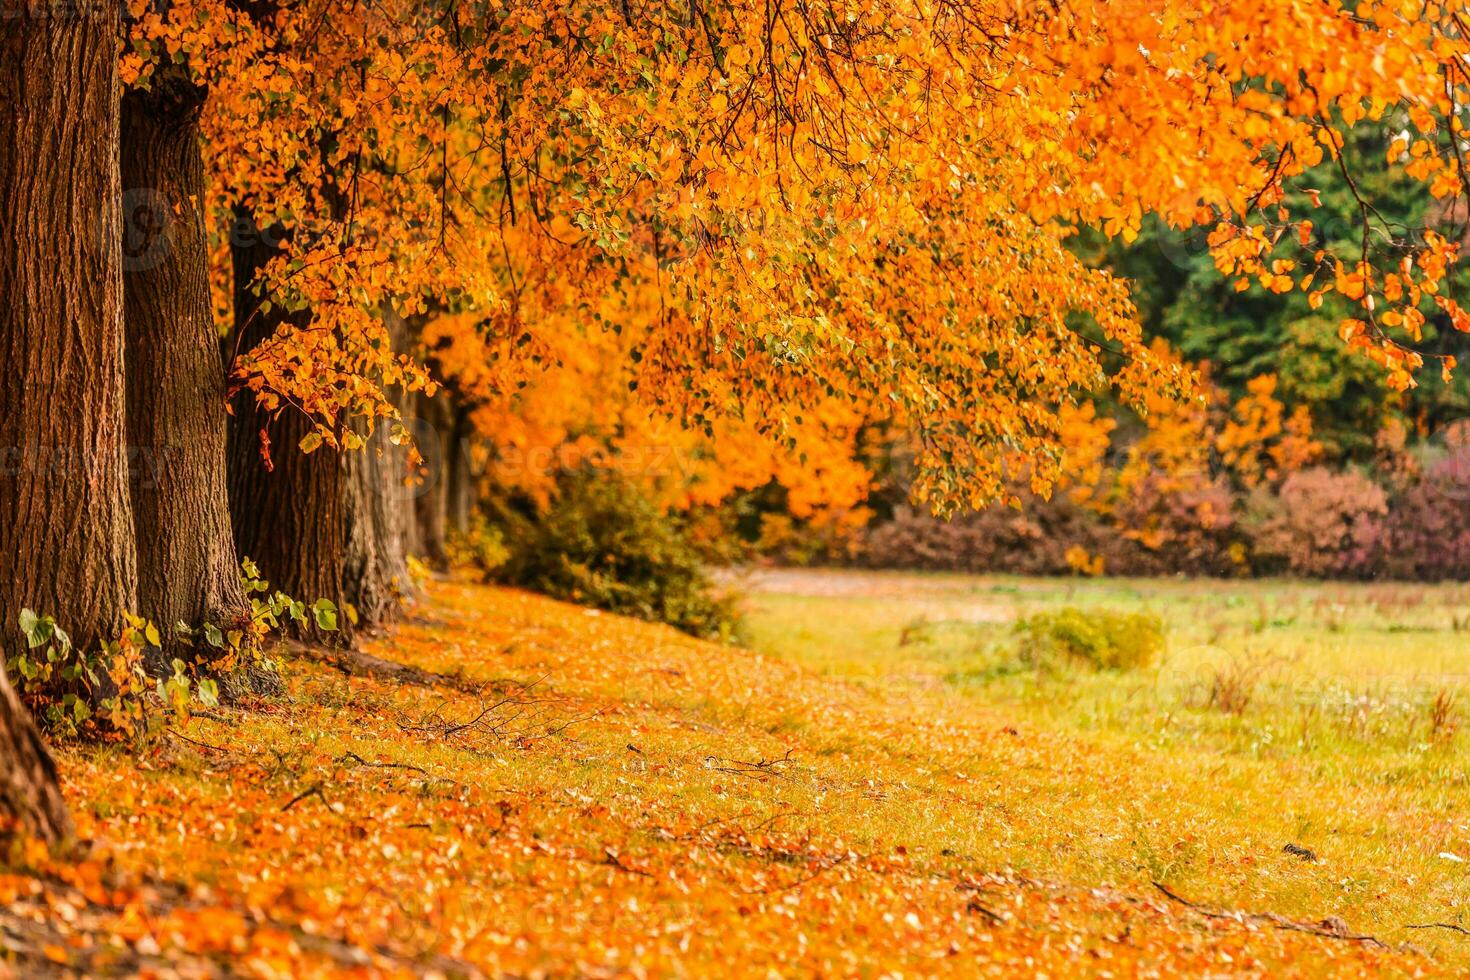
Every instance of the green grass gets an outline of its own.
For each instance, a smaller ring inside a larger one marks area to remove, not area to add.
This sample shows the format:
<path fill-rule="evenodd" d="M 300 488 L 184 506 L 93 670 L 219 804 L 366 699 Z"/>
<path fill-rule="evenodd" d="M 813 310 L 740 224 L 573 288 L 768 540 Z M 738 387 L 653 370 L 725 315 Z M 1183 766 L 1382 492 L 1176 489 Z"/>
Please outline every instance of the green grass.
<path fill-rule="evenodd" d="M 1470 586 L 1102 579 L 1057 580 L 887 573 L 795 572 L 760 575 L 747 602 L 746 640 L 756 648 L 892 698 L 912 697 L 922 704 L 971 704 L 974 712 L 1043 741 L 1035 773 L 1020 773 L 996 795 L 1017 819 L 993 844 L 999 860 L 1041 875 L 1099 876 L 1111 882 L 1171 881 L 1219 904 L 1303 916 L 1341 915 L 1360 927 L 1435 947 L 1458 960 L 1470 947 L 1450 934 L 1401 931 L 1407 922 L 1470 920 Z M 1164 621 L 1168 646 L 1161 665 L 1131 672 L 1037 670 L 1018 661 L 1012 625 L 1017 617 L 1070 606 L 1083 610 L 1153 613 Z M 1280 854 L 1288 842 L 1313 849 L 1323 860 L 1310 864 Z M 1053 812 L 1066 814 L 1054 827 L 1018 826 Z M 1072 755 L 1044 772 L 1059 745 Z M 1055 840 L 1064 824 L 1075 839 Z"/>

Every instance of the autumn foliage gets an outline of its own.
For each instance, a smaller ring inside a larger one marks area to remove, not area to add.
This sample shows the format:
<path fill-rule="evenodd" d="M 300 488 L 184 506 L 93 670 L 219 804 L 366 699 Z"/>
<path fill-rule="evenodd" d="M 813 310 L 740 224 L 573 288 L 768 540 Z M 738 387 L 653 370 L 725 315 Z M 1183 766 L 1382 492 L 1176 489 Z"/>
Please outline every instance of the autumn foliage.
<path fill-rule="evenodd" d="M 1462 123 L 1470 95 L 1470 11 L 1458 0 L 952 2 L 523 0 L 15 0 L 0 15 L 0 68 L 14 130 L 0 144 L 0 187 L 17 232 L 0 244 L 0 504 L 0 611 L 0 821 L 65 848 L 73 831 L 145 838 L 149 849 L 65 866 L 19 837 L 0 896 L 27 909 L 29 956 L 66 968 L 201 971 L 228 954 L 264 974 L 380 968 L 703 972 L 775 929 L 800 937 L 793 948 L 759 948 L 750 968 L 846 973 L 863 966 L 838 923 L 860 922 L 866 949 L 908 971 L 987 946 L 995 964 L 1064 971 L 1105 920 L 1164 942 L 1108 949 L 1122 972 L 1210 969 L 1232 959 L 1190 946 L 1160 906 L 1006 879 L 1009 906 L 1059 921 L 1064 944 L 1005 934 L 981 894 L 998 879 L 919 856 L 863 823 L 864 848 L 805 816 L 799 829 L 753 822 L 734 780 L 783 784 L 797 749 L 832 753 L 789 797 L 819 814 L 831 784 L 875 801 L 913 776 L 895 756 L 862 788 L 849 744 L 779 735 L 808 725 L 880 746 L 924 742 L 925 811 L 985 802 L 959 770 L 979 735 L 935 700 L 913 713 L 777 664 L 521 596 L 445 582 L 466 559 L 519 585 L 729 639 L 732 607 L 710 593 L 710 555 L 767 556 L 1050 572 L 1462 576 L 1469 565 L 1456 451 L 1424 450 L 1431 428 L 1405 392 L 1451 383 L 1470 312 L 1456 292 L 1470 196 Z M 1128 277 L 1094 255 L 1157 232 L 1197 237 L 1231 295 L 1296 298 L 1316 320 L 1293 320 L 1292 343 L 1328 334 L 1383 402 L 1350 467 L 1288 369 L 1225 364 L 1162 340 Z M 1099 640 L 1082 612 L 1030 630 L 1109 668 L 1154 662 L 1161 640 L 1145 620 L 1129 620 L 1136 644 Z M 1335 958 L 1296 936 L 1255 936 L 1255 917 L 1219 928 L 1222 951 Z M 72 826 L 35 715 L 52 735 L 103 740 L 65 755 L 72 797 L 111 794 Z M 451 629 L 378 634 L 422 596 L 451 610 Z M 513 756 L 555 745 L 542 774 L 511 792 L 495 786 Z M 653 899 L 700 907 L 712 933 L 649 921 Z M 567 913 L 573 929 L 505 931 L 506 909 Z M 499 661 L 562 670 L 566 688 L 503 679 Z M 717 801 L 686 805 L 696 731 L 712 736 L 699 783 Z M 239 845 L 204 869 L 185 845 L 204 834 Z M 1385 181 L 1418 197 L 1411 221 L 1374 196 Z M 284 632 L 303 673 L 282 681 L 272 646 Z M 595 750 L 567 749 L 560 736 L 595 718 Z M 153 766 L 189 768 L 185 783 L 150 781 Z M 159 876 L 221 883 L 177 894 Z M 619 767 L 655 782 L 623 795 Z M 1037 765 L 1003 739 L 995 757 Z M 1379 945 L 1346 956 L 1371 967 Z"/>
<path fill-rule="evenodd" d="M 125 67 L 129 83 L 146 86 L 160 63 L 182 60 L 211 87 L 205 127 L 212 211 L 221 230 L 251 214 L 257 228 L 278 228 L 284 248 L 261 274 L 274 303 L 313 314 L 235 360 L 234 380 L 272 411 L 292 407 L 317 419 L 322 444 L 353 443 L 342 416 L 393 417 L 384 385 L 431 385 L 412 352 L 393 350 L 372 311 L 391 301 L 406 315 L 437 310 L 468 314 L 491 359 L 465 369 L 502 399 L 524 363 L 557 359 L 561 338 L 616 333 L 640 401 L 697 429 L 721 420 L 785 439 L 821 401 L 866 418 L 900 417 L 920 434 L 919 492 L 978 504 L 1006 491 L 998 443 L 1029 455 L 1038 488 L 1057 478 L 1062 408 L 1107 377 L 1130 402 L 1189 387 L 1187 374 L 1152 355 L 1133 321 L 1125 284 L 1080 263 L 1064 245 L 1075 221 L 1131 238 L 1147 211 L 1178 225 L 1207 224 L 1219 271 L 1245 286 L 1343 295 L 1361 310 L 1340 332 L 1404 387 L 1426 357 L 1413 348 L 1424 317 L 1466 320 L 1445 281 L 1459 244 L 1442 230 L 1393 228 L 1362 201 L 1362 251 L 1332 255 L 1315 239 L 1311 214 L 1287 210 L 1284 194 L 1297 176 L 1325 161 L 1354 166 L 1340 151 L 1356 129 L 1403 130 L 1386 155 L 1437 197 L 1461 192 L 1453 138 L 1462 91 L 1456 6 L 1255 3 L 1245 8 L 1096 4 L 1036 8 L 1002 2 L 925 10 L 902 3 L 824 8 L 723 4 L 691 6 L 341 4 L 327 0 L 282 6 L 192 0 L 157 11 L 139 2 Z"/>

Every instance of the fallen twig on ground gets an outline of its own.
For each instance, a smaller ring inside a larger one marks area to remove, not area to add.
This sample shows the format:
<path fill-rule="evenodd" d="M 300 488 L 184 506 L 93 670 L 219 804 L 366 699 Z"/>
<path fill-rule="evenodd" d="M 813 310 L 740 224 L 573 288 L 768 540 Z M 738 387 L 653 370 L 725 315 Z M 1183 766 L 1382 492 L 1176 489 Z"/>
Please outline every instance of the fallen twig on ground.
<path fill-rule="evenodd" d="M 334 760 L 339 763 L 350 761 L 360 766 L 379 768 L 405 769 L 427 775 L 427 770 L 415 765 L 405 763 L 377 762 L 367 760 L 356 753 L 348 751 Z"/>
<path fill-rule="evenodd" d="M 320 798 L 325 802 L 325 797 L 321 783 L 316 783 L 295 796 L 281 808 L 281 812 L 285 812 L 289 811 L 298 803 L 310 797 L 315 796 Z"/>
<path fill-rule="evenodd" d="M 1155 881 L 1153 886 L 1171 900 L 1183 905 L 1208 918 L 1267 923 L 1276 928 L 1304 933 L 1321 937 L 1361 943 L 1383 949 L 1391 948 L 1388 944 L 1374 936 L 1352 932 L 1343 919 L 1334 916 L 1325 918 L 1317 923 L 1298 922 L 1273 913 L 1229 912 L 1210 909 L 1183 897 L 1162 883 Z"/>
<path fill-rule="evenodd" d="M 1441 929 L 1456 932 L 1465 935 L 1470 935 L 1470 929 L 1460 925 L 1451 923 L 1431 922 L 1430 923 L 1406 924 L 1405 928 L 1418 930 L 1429 929 Z"/>
<path fill-rule="evenodd" d="M 780 767 L 791 764 L 794 750 L 788 749 L 782 757 L 773 759 L 764 759 L 754 762 L 725 758 L 711 755 L 705 759 L 705 766 L 711 770 L 761 780 L 786 776 Z"/>

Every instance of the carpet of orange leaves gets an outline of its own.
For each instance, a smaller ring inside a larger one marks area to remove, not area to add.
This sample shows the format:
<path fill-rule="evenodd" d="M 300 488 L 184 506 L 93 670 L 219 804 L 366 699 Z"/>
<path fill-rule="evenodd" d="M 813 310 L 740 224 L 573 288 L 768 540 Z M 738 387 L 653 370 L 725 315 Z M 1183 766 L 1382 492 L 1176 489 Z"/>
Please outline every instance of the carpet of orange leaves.
<path fill-rule="evenodd" d="M 417 669 L 395 675 L 301 653 L 288 657 L 285 693 L 198 717 L 146 748 L 62 746 L 58 762 L 90 856 L 74 865 L 22 854 L 27 870 L 0 874 L 0 947 L 20 974 L 142 972 L 165 976 L 442 975 L 1209 975 L 1434 974 L 1435 963 L 1415 950 L 1323 935 L 1086 882 L 1041 882 L 996 866 L 985 836 L 994 789 L 970 773 L 1046 764 L 1060 737 L 1019 737 L 985 713 L 916 705 L 760 655 L 514 591 L 440 581 L 407 624 L 367 644 L 370 655 Z"/>

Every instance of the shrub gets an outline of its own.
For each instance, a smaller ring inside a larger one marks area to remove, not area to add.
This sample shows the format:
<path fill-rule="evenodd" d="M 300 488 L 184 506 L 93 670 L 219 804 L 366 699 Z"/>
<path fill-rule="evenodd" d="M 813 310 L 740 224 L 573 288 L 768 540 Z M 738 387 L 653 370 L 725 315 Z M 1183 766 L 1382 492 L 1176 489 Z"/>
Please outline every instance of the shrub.
<path fill-rule="evenodd" d="M 891 520 L 872 526 L 865 537 L 860 563 L 868 567 L 883 568 L 962 571 L 980 572 L 990 570 L 985 560 L 989 557 L 985 539 L 973 526 L 973 520 L 963 519 L 946 521 L 902 507 Z"/>
<path fill-rule="evenodd" d="M 1318 466 L 1292 474 L 1283 483 L 1275 498 L 1257 498 L 1253 523 L 1253 548 L 1264 568 L 1306 576 L 1364 578 L 1378 571 L 1385 548 L 1387 497 L 1383 489 L 1367 477 L 1355 471 L 1334 472 Z"/>
<path fill-rule="evenodd" d="M 866 567 L 1041 575 L 1194 575 L 1289 574 L 1322 578 L 1366 578 L 1382 573 L 1401 580 L 1470 580 L 1470 451 L 1456 450 L 1393 476 L 1393 501 L 1382 484 L 1358 471 L 1311 468 L 1290 474 L 1276 491 L 1264 483 L 1242 498 L 1223 481 L 1150 472 L 1113 492 L 1105 510 L 1062 493 L 1049 501 L 1024 492 L 1020 509 L 998 506 L 945 521 L 906 507 L 897 508 L 890 520 L 867 527 L 855 562 Z"/>
<path fill-rule="evenodd" d="M 1081 663 L 1100 670 L 1127 670 L 1149 666 L 1160 658 L 1164 644 L 1163 626 L 1158 617 L 1146 614 L 1122 614 L 1103 611 L 1085 611 L 1072 606 L 1057 611 L 1040 613 L 1017 621 L 1014 630 L 1018 638 L 1018 656 L 1022 661 L 1044 667 Z"/>
<path fill-rule="evenodd" d="M 1100 557 L 1102 573 L 1123 573 L 1133 562 L 1137 547 L 1108 528 L 1095 513 L 1061 496 L 1049 500 L 1027 495 L 1020 510 L 1000 505 L 945 521 L 904 507 L 889 521 L 869 528 L 859 562 L 869 567 L 1025 574 L 1072 574 L 1077 570 L 1068 556 L 1084 550 L 1093 562 Z"/>
<path fill-rule="evenodd" d="M 1392 505 L 1388 536 L 1386 569 L 1393 577 L 1423 580 L 1470 580 L 1470 480 L 1463 458 L 1449 458 L 1436 461 L 1425 470 L 1421 479 L 1409 485 Z"/>
<path fill-rule="evenodd" d="M 585 468 L 561 475 L 554 498 L 544 510 L 508 505 L 500 507 L 498 519 L 509 553 L 504 563 L 490 573 L 496 580 L 545 593 L 554 597 L 644 619 L 664 622 L 700 637 L 726 636 L 736 626 L 733 598 L 717 594 L 704 569 L 700 554 L 676 519 L 662 512 L 639 489 L 614 474 Z"/>
<path fill-rule="evenodd" d="M 1107 570 L 1119 574 L 1149 575 L 1176 574 L 1230 576 L 1246 571 L 1234 509 L 1235 498 L 1227 484 L 1200 476 L 1181 477 L 1160 472 L 1147 475 L 1120 492 L 1110 515 L 1119 535 L 1139 546 L 1119 555 Z"/>
<path fill-rule="evenodd" d="M 475 513 L 471 518 L 467 528 L 450 534 L 446 543 L 449 559 L 454 565 L 469 565 L 479 569 L 490 576 L 508 560 L 510 555 L 501 529 L 491 524 L 483 514 Z"/>

